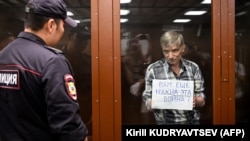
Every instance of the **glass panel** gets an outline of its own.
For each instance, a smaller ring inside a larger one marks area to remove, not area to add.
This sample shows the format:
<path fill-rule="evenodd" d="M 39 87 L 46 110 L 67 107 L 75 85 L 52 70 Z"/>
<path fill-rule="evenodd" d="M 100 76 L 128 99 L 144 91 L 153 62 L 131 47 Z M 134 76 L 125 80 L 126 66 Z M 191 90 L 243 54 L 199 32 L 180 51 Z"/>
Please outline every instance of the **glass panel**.
<path fill-rule="evenodd" d="M 75 2 L 68 0 L 68 10 L 74 13 L 73 19 L 79 20 L 78 26 L 75 28 L 66 28 L 65 32 L 64 37 L 58 47 L 63 51 L 70 62 L 72 66 L 73 70 L 75 74 L 75 80 L 78 96 L 78 100 L 80 105 L 81 111 L 81 115 L 83 120 L 86 124 L 89 131 L 89 136 L 92 136 L 92 85 L 91 54 L 91 23 L 90 16 L 91 18 L 90 11 L 90 0 L 84 0 L 84 2 L 80 1 Z"/>
<path fill-rule="evenodd" d="M 85 24 L 81 25 L 72 31 L 68 32 L 69 37 L 67 43 L 62 46 L 64 48 L 61 48 L 70 62 L 72 66 L 75 76 L 75 82 L 77 90 L 78 96 L 78 100 L 80 105 L 82 120 L 86 123 L 87 127 L 89 130 L 89 134 L 91 137 L 92 133 L 92 81 L 91 74 L 92 76 L 91 63 L 91 42 L 90 27 L 90 23 L 83 23 Z"/>
<path fill-rule="evenodd" d="M 212 48 L 211 39 L 211 4 L 201 4 L 201 0 L 178 0 L 174 1 L 170 0 L 131 0 L 131 3 L 120 3 L 121 10 L 127 10 L 122 12 L 128 13 L 123 15 L 121 11 L 121 38 L 122 80 L 122 124 L 155 124 L 155 119 L 152 112 L 147 111 L 142 100 L 142 91 L 144 90 L 145 82 L 144 84 L 145 70 L 148 65 L 162 58 L 163 58 L 162 51 L 160 45 L 160 37 L 165 31 L 174 30 L 183 34 L 185 42 L 187 46 L 184 57 L 197 63 L 201 69 L 205 80 L 205 94 L 207 98 L 205 107 L 201 108 L 201 124 L 212 124 L 212 101 L 211 70 L 211 52 Z M 201 15 L 184 15 L 188 10 L 201 11 L 206 12 Z M 191 21 L 185 23 L 174 23 L 174 19 L 190 19 Z"/>
<path fill-rule="evenodd" d="M 72 18 L 79 21 L 77 28 L 72 29 L 65 25 L 65 32 L 63 37 L 57 47 L 59 49 L 63 51 L 70 62 L 73 68 L 75 75 L 76 86 L 77 90 L 79 103 L 80 103 L 81 115 L 89 130 L 89 135 L 92 135 L 92 107 L 91 92 L 92 88 L 91 84 L 91 47 L 90 43 L 91 37 L 90 33 L 91 28 L 90 17 L 90 0 L 78 1 L 64 0 L 68 6 L 68 11 L 73 13 Z M 21 1 L 10 1 L 6 0 L 4 1 L 0 1 L 0 48 L 4 47 L 8 41 L 17 36 L 18 33 L 23 30 L 24 25 L 23 24 L 24 3 Z"/>
<path fill-rule="evenodd" d="M 236 97 L 236 123 L 239 124 L 243 124 L 249 122 L 249 117 L 247 117 L 249 114 L 249 109 L 248 104 L 250 88 L 249 85 L 250 76 L 248 72 L 250 71 L 250 61 L 249 63 L 250 55 L 250 50 L 249 46 L 250 42 L 249 38 L 250 36 L 250 26 L 249 28 L 250 20 L 250 0 L 246 0 L 240 1 L 235 0 L 236 7 L 235 16 L 236 23 L 235 32 L 235 44 L 236 42 L 235 49 L 235 77 L 236 85 L 235 83 Z"/>

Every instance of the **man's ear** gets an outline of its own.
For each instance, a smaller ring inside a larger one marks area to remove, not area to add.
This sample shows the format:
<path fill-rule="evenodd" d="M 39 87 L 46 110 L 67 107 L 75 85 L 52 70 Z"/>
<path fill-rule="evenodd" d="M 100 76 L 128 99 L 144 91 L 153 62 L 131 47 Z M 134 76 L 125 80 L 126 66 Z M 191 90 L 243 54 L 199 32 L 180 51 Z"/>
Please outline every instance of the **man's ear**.
<path fill-rule="evenodd" d="M 184 52 L 186 48 L 185 44 L 184 46 L 183 44 L 181 47 L 181 53 L 185 53 Z"/>
<path fill-rule="evenodd" d="M 187 46 L 185 45 L 183 45 L 184 50 L 183 48 L 184 52 L 187 48 Z"/>

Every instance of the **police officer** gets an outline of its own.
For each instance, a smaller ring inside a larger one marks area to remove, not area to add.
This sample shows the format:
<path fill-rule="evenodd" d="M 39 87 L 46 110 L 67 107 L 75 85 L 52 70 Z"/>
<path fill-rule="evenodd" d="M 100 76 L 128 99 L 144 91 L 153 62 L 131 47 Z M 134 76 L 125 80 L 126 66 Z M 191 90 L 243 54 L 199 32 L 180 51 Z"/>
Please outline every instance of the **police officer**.
<path fill-rule="evenodd" d="M 61 51 L 54 48 L 61 38 L 64 32 L 64 23 L 72 27 L 76 27 L 77 25 L 74 20 L 68 17 L 65 3 L 61 0 L 30 0 L 25 8 L 25 30 L 19 34 L 16 39 L 1 51 L 0 56 L 0 140 L 7 141 L 85 141 L 89 139 L 87 137 L 88 131 L 85 124 L 81 119 L 79 112 L 79 105 L 77 101 L 77 95 L 74 83 L 73 73 L 70 64 Z"/>

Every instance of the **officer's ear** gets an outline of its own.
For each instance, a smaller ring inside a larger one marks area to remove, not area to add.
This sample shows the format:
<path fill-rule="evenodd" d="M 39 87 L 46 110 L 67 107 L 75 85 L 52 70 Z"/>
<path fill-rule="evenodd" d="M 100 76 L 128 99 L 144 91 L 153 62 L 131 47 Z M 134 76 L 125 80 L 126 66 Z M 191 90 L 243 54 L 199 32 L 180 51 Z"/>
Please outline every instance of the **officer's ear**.
<path fill-rule="evenodd" d="M 56 21 L 53 19 L 49 19 L 46 25 L 46 28 L 49 33 L 52 33 L 56 30 L 57 26 Z"/>

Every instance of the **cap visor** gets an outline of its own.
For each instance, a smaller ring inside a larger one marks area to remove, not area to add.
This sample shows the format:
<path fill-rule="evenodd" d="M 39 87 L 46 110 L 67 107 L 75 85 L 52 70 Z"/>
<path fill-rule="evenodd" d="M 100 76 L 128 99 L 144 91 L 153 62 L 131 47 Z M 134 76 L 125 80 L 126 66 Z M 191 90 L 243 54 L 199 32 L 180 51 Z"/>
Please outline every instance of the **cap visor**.
<path fill-rule="evenodd" d="M 77 26 L 77 22 L 71 18 L 70 17 L 66 17 L 64 20 L 65 23 L 71 27 L 76 27 Z"/>

